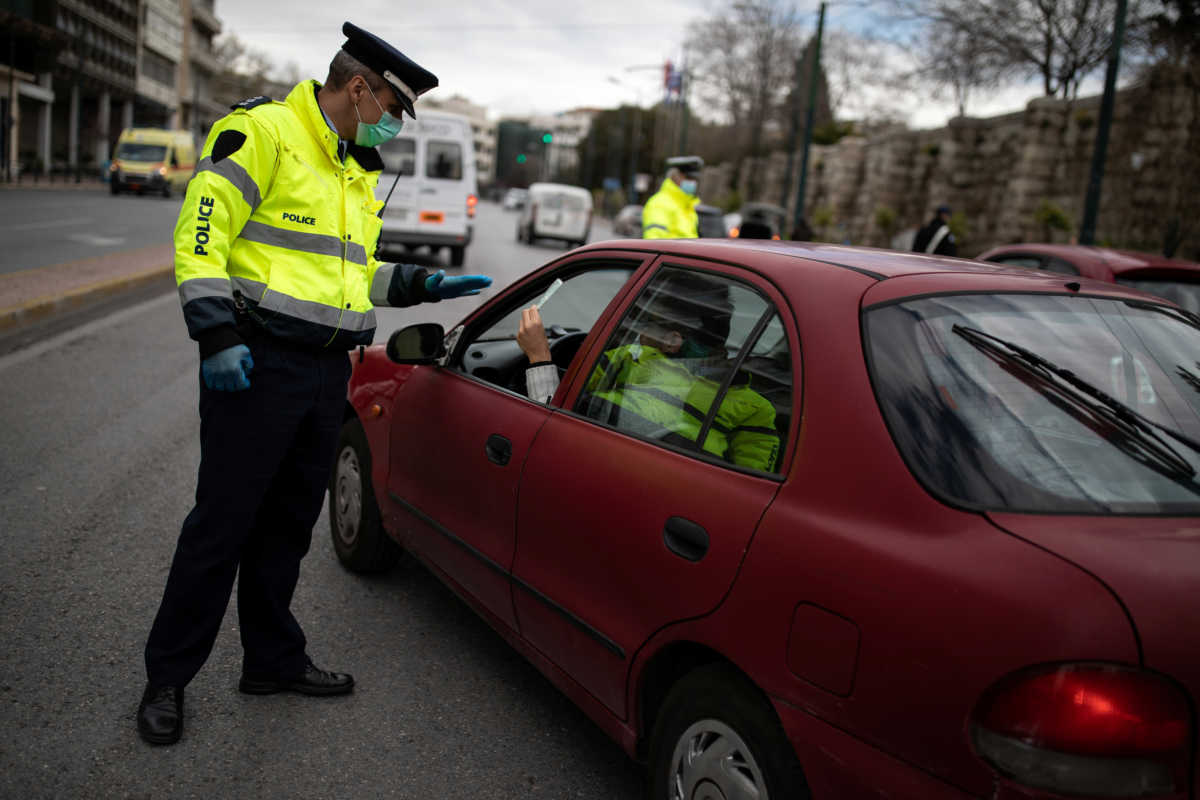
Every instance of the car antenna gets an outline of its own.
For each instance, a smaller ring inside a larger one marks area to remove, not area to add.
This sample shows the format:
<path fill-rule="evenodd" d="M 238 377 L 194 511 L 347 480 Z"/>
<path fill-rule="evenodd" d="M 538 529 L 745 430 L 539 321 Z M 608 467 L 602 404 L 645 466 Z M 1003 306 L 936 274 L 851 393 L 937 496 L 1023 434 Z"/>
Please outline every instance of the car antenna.
<path fill-rule="evenodd" d="M 383 205 L 376 215 L 381 219 L 383 215 L 392 194 L 398 182 L 400 175 L 399 170 L 386 197 Z"/>

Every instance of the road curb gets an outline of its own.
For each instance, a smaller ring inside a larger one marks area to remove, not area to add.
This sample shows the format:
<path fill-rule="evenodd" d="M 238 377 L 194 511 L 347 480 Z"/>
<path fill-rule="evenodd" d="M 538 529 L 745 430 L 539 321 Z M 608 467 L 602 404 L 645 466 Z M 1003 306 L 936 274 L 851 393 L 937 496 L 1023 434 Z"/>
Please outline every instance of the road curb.
<path fill-rule="evenodd" d="M 148 285 L 173 273 L 173 264 L 167 264 L 149 270 L 100 281 L 68 290 L 61 294 L 36 298 L 16 306 L 0 309 L 0 331 L 5 331 L 43 318 L 52 314 L 79 307 L 116 294 Z"/>

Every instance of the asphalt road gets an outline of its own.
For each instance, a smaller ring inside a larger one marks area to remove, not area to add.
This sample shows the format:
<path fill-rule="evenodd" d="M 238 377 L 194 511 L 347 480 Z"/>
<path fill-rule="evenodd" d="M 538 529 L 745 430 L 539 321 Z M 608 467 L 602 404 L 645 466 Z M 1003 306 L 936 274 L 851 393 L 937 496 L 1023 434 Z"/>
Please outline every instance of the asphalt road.
<path fill-rule="evenodd" d="M 235 611 L 228 614 L 211 658 L 188 690 L 184 740 L 170 748 L 150 748 L 135 733 L 134 716 L 143 683 L 142 647 L 162 590 L 180 523 L 190 508 L 198 459 L 197 354 L 186 335 L 173 291 L 105 307 L 67 329 L 0 356 L 0 512 L 6 534 L 0 545 L 0 797 L 355 798 L 635 798 L 642 793 L 642 772 L 576 708 L 422 567 L 407 559 L 388 575 L 364 579 L 342 570 L 332 551 L 326 518 L 318 524 L 293 605 L 318 664 L 355 673 L 359 687 L 348 697 L 246 696 L 235 691 L 241 662 Z M 513 241 L 514 215 L 484 204 L 466 270 L 492 273 L 500 287 L 563 251 L 559 245 L 525 246 Z M 456 321 L 477 301 L 463 300 L 385 313 L 384 329 L 420 320 Z M 95 219 L 113 198 L 79 196 L 71 212 Z M 132 207 L 151 198 L 118 198 Z M 56 258 L 70 258 L 64 243 Z"/>
<path fill-rule="evenodd" d="M 169 241 L 182 203 L 181 198 L 165 199 L 160 196 L 125 194 L 111 196 L 106 190 L 7 190 L 0 193 L 0 274 L 129 250 Z"/>

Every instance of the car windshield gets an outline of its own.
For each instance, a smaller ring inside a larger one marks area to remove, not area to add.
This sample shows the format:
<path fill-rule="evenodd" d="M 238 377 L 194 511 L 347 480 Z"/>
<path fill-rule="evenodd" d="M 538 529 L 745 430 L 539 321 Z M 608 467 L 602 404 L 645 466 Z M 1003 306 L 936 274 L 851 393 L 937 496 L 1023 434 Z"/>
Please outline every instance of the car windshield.
<path fill-rule="evenodd" d="M 128 142 L 124 142 L 119 145 L 116 158 L 130 161 L 151 162 L 160 162 L 164 160 L 166 155 L 166 147 L 162 145 Z"/>
<path fill-rule="evenodd" d="M 1117 283 L 1167 299 L 1194 313 L 1200 313 L 1200 283 L 1193 283 L 1176 280 L 1158 279 L 1134 279 L 1117 277 Z"/>
<path fill-rule="evenodd" d="M 927 297 L 883 305 L 864 312 L 864 333 L 872 382 L 889 429 L 909 468 L 928 490 L 951 504 L 990 510 L 1041 512 L 1150 514 L 1200 514 L 1200 452 L 1168 432 L 1200 440 L 1200 330 L 1184 315 L 1165 306 L 1076 296 L 975 294 Z M 1072 374 L 1068 380 L 1027 368 L 1011 345 Z M 1111 398 L 1158 427 L 1121 425 L 1122 412 L 1104 411 Z M 1079 390 L 1071 381 L 1100 391 L 1098 395 Z"/>

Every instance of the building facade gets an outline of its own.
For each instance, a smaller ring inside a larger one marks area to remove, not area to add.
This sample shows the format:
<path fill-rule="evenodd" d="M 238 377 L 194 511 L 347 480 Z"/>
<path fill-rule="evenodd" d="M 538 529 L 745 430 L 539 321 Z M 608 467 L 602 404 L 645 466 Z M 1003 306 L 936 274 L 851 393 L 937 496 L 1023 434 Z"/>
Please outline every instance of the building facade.
<path fill-rule="evenodd" d="M 219 114 L 208 87 L 218 64 L 212 56 L 212 37 L 221 30 L 211 0 L 0 0 L 0 37 L 8 38 L 9 48 L 0 48 L 0 74 L 8 79 L 0 90 L 3 136 L 0 142 L 4 180 L 45 175 L 101 176 L 121 129 L 128 127 L 184 128 L 199 136 Z"/>

